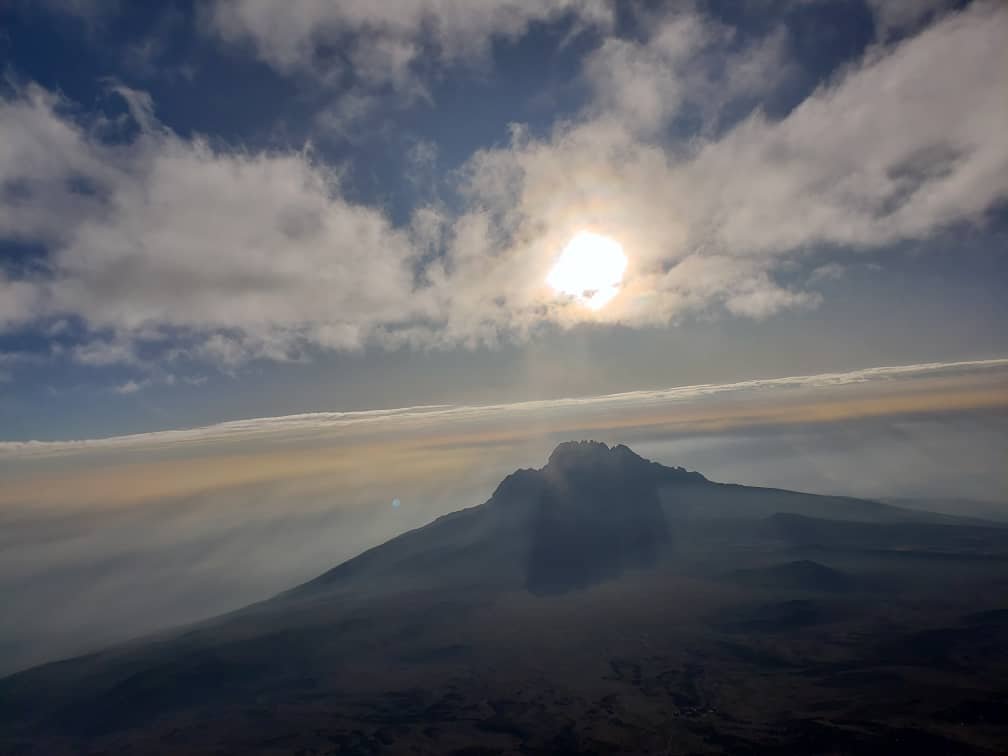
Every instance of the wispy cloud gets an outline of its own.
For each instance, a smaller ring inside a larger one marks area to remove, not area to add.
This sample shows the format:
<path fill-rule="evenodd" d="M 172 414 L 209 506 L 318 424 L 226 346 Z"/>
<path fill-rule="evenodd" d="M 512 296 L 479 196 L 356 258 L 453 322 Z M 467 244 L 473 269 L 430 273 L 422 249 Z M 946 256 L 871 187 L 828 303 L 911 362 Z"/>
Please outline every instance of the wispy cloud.
<path fill-rule="evenodd" d="M 231 421 L 200 427 L 85 440 L 9 442 L 0 443 L 0 458 L 12 459 L 120 449 L 154 450 L 201 443 L 238 442 L 257 439 L 291 440 L 327 432 L 339 433 L 357 428 L 370 428 L 386 430 L 412 426 L 444 430 L 459 422 L 543 416 L 566 411 L 610 410 L 616 412 L 673 404 L 732 394 L 742 395 L 784 389 L 822 389 L 864 384 L 881 384 L 898 379 L 946 375 L 955 376 L 995 373 L 1008 367 L 1008 357 L 985 360 L 925 363 L 896 366 L 880 366 L 851 371 L 749 380 L 722 384 L 704 384 L 592 396 L 485 405 L 427 405 L 375 410 L 343 412 L 319 412 Z M 1008 403 L 1008 390 L 1002 400 Z"/>
<path fill-rule="evenodd" d="M 129 380 L 113 388 L 115 392 L 121 394 L 132 394 L 138 392 L 143 388 L 143 384 L 134 380 Z"/>
<path fill-rule="evenodd" d="M 257 0 L 215 0 L 208 6 L 208 31 L 227 43 L 247 43 L 263 61 L 284 73 L 311 73 L 323 81 L 343 84 L 347 78 L 373 88 L 388 86 L 410 96 L 426 96 L 424 73 L 429 73 L 432 63 L 443 66 L 461 63 L 471 66 L 487 63 L 494 40 L 520 38 L 532 24 L 568 17 L 576 24 L 607 28 L 612 22 L 613 10 L 606 0 L 546 0 L 534 3 L 494 0 L 475 3 L 464 0 L 402 0 L 392 3 L 323 3 L 295 0 L 282 7 Z M 345 53 L 336 57 L 326 50 L 338 42 Z"/>
<path fill-rule="evenodd" d="M 766 114 L 765 98 L 786 85 L 791 51 L 780 29 L 736 45 L 733 32 L 693 9 L 654 14 L 641 37 L 620 37 L 606 21 L 610 7 L 599 3 L 465 3 L 333 4 L 301 3 L 279 11 L 268 3 L 223 1 L 209 5 L 214 30 L 225 40 L 249 42 L 254 53 L 285 72 L 319 65 L 319 51 L 350 34 L 349 64 L 356 78 L 410 82 L 419 50 L 446 65 L 486 54 L 494 38 L 519 38 L 536 22 L 576 16 L 603 36 L 580 62 L 589 100 L 575 113 L 559 113 L 546 135 L 515 124 L 509 144 L 477 150 L 449 177 L 459 202 L 418 204 L 400 225 L 381 207 L 356 200 L 341 174 L 308 147 L 256 152 L 175 132 L 157 119 L 156 103 L 146 94 L 114 82 L 111 87 L 128 105 L 137 130 L 131 142 L 102 139 L 108 123 L 36 84 L 0 101 L 0 174 L 10 186 L 32 188 L 0 201 L 0 235 L 43 244 L 48 265 L 23 276 L 0 271 L 0 328 L 27 328 L 65 317 L 78 318 L 94 342 L 119 345 L 115 351 L 84 348 L 77 356 L 89 364 L 130 363 L 139 344 L 152 361 L 182 360 L 233 369 L 250 360 L 305 361 L 320 351 L 355 350 L 369 345 L 456 348 L 530 339 L 543 327 L 605 322 L 634 327 L 667 325 L 695 312 L 758 318 L 820 303 L 817 280 L 785 281 L 781 273 L 816 246 L 850 252 L 930 237 L 959 224 L 982 224 L 990 208 L 1008 195 L 1008 101 L 1002 96 L 1008 17 L 1004 4 L 979 1 L 956 13 L 889 13 L 879 21 L 910 30 L 892 41 L 887 36 L 779 119 Z M 574 233 L 587 227 L 619 238 L 631 258 L 621 295 L 597 313 L 554 293 L 544 282 L 557 253 Z M 678 122 L 695 110 L 703 123 L 688 139 L 669 140 Z"/>

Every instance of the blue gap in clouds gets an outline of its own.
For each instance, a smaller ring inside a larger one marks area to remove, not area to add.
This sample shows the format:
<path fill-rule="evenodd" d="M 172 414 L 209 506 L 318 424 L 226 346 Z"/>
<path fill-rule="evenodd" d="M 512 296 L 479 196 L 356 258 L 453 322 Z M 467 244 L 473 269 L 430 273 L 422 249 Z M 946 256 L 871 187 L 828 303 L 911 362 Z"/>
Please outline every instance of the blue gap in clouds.
<path fill-rule="evenodd" d="M 47 257 L 47 247 L 40 243 L 10 239 L 0 238 L 0 272 L 12 280 L 35 278 L 44 275 L 48 272 Z"/>
<path fill-rule="evenodd" d="M 417 202 L 436 197 L 457 211 L 459 199 L 452 194 L 452 176 L 477 150 L 508 145 L 510 138 L 509 123 L 524 123 L 535 136 L 547 134 L 558 114 L 571 115 L 584 105 L 586 93 L 578 80 L 581 58 L 598 43 L 598 36 L 587 31 L 570 38 L 571 25 L 568 20 L 551 24 L 534 24 L 520 40 L 495 40 L 490 61 L 473 70 L 458 65 L 433 74 L 429 82 L 432 102 L 418 101 L 407 108 L 388 107 L 379 111 L 386 127 L 375 131 L 373 138 L 353 143 L 353 184 L 348 187 L 352 197 L 361 201 L 378 200 L 396 225 L 406 225 Z M 413 186 L 404 178 L 403 169 L 406 152 L 419 142 L 430 142 L 437 147 L 436 186 Z"/>
<path fill-rule="evenodd" d="M 873 16 L 863 0 L 840 0 L 828 3 L 744 3 L 731 0 L 708 0 L 703 6 L 712 17 L 734 29 L 737 35 L 731 44 L 736 50 L 783 31 L 786 45 L 785 56 L 790 68 L 786 85 L 775 89 L 759 106 L 772 119 L 783 118 L 810 94 L 838 71 L 860 59 L 875 39 Z M 734 107 L 723 113 L 719 130 L 729 128 L 750 112 L 748 108 Z"/>
<path fill-rule="evenodd" d="M 17 79 L 36 82 L 50 90 L 60 92 L 86 110 L 105 106 L 111 80 L 151 93 L 157 118 L 183 137 L 206 135 L 255 150 L 272 146 L 284 123 L 296 123 L 317 104 L 303 90 L 258 61 L 251 48 L 222 42 L 204 29 L 195 3 L 184 1 L 168 3 L 124 3 L 88 22 L 74 15 L 55 12 L 17 2 L 0 12 L 0 21 L 6 33 L 0 47 Z M 146 61 L 133 52 L 150 43 L 154 51 Z M 303 144 L 305 134 L 293 129 L 296 142 Z"/>

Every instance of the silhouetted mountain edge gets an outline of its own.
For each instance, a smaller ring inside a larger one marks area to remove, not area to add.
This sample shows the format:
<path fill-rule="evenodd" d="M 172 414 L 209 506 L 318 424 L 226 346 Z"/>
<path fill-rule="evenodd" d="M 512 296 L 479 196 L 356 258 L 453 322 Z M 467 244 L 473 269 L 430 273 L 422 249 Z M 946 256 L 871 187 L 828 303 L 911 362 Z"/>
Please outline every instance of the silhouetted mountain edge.
<path fill-rule="evenodd" d="M 951 520 L 948 515 L 934 515 L 869 500 L 713 482 L 700 473 L 647 460 L 624 445 L 587 440 L 559 443 L 542 468 L 522 468 L 504 477 L 486 502 L 441 516 L 430 523 L 385 542 L 280 595 L 287 599 L 363 581 L 375 586 L 390 578 L 401 584 L 469 582 L 488 586 L 519 583 L 532 593 L 556 593 L 589 585 L 627 570 L 652 566 L 676 539 L 677 533 L 693 522 L 711 520 L 760 520 L 782 514 L 844 521 L 904 523 Z M 775 533 L 786 527 L 777 522 L 771 528 Z"/>

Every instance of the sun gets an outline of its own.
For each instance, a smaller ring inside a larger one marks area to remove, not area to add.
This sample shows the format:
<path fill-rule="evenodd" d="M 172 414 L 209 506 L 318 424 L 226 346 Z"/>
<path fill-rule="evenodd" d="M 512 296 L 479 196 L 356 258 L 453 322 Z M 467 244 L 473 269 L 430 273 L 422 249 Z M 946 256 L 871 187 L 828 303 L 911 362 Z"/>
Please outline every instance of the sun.
<path fill-rule="evenodd" d="M 545 281 L 557 292 L 573 297 L 592 310 L 601 309 L 617 295 L 628 261 L 621 245 L 615 239 L 594 233 L 584 231 L 575 235 L 565 246 Z"/>

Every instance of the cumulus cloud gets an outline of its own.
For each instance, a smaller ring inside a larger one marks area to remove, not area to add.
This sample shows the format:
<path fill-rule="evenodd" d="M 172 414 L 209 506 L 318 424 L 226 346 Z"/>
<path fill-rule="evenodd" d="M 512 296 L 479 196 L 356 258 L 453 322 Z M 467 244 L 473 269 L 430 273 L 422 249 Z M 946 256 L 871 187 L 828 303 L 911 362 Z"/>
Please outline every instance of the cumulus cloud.
<path fill-rule="evenodd" d="M 64 225 L 55 219 L 66 219 L 70 228 L 85 217 L 100 211 L 101 201 L 95 189 L 111 180 L 111 173 L 104 160 L 103 150 L 90 144 L 88 134 L 74 122 L 71 103 L 40 87 L 32 85 L 19 91 L 16 97 L 0 101 L 0 234 L 9 238 L 55 242 L 63 238 Z"/>
<path fill-rule="evenodd" d="M 959 223 L 981 222 L 986 211 L 1008 194 L 1008 144 L 1002 135 L 1008 116 L 1001 72 L 1008 66 L 1008 53 L 1002 42 L 1008 30 L 1005 6 L 981 3 L 943 20 L 901 44 L 874 49 L 860 62 L 818 89 L 784 118 L 773 120 L 758 109 L 724 134 L 672 144 L 658 136 L 668 131 L 689 93 L 677 83 L 708 75 L 702 52 L 717 36 L 698 34 L 695 20 L 675 19 L 641 42 L 606 43 L 589 62 L 588 74 L 602 93 L 582 117 L 559 124 L 547 138 L 532 138 L 519 128 L 508 146 L 479 152 L 469 161 L 463 190 L 472 209 L 454 223 L 447 265 L 459 288 L 479 291 L 479 302 L 507 301 L 507 307 L 452 312 L 461 322 L 488 321 L 499 330 L 523 330 L 539 319 L 585 319 L 587 314 L 551 307 L 535 289 L 553 252 L 581 226 L 617 237 L 633 255 L 624 293 L 595 318 L 632 325 L 670 322 L 683 313 L 720 302 L 734 313 L 763 316 L 785 307 L 815 304 L 817 294 L 789 289 L 776 282 L 774 273 L 783 262 L 814 248 L 828 245 L 857 250 L 928 237 Z M 741 53 L 744 61 L 774 61 L 774 56 Z M 771 78 L 775 70 L 770 62 L 762 74 Z"/>
<path fill-rule="evenodd" d="M 760 319 L 785 308 L 814 306 L 821 296 L 777 275 L 797 257 L 824 246 L 853 251 L 924 238 L 964 223 L 982 223 L 991 207 L 1008 196 L 1008 105 L 1001 72 L 1008 67 L 1008 14 L 1003 4 L 978 2 L 896 42 L 878 44 L 781 118 L 770 118 L 758 105 L 789 73 L 786 37 L 778 31 L 742 44 L 730 30 L 689 11 L 653 18 L 643 38 L 608 37 L 584 58 L 583 77 L 592 96 L 581 111 L 558 120 L 545 137 L 513 124 L 508 143 L 475 152 L 451 178 L 459 201 L 421 203 L 402 227 L 392 223 L 382 209 L 348 200 L 343 178 L 309 149 L 257 152 L 178 135 L 160 123 L 149 95 L 113 83 L 128 106 L 136 135 L 126 140 L 107 136 L 123 124 L 84 115 L 58 94 L 31 85 L 0 101 L 0 236 L 46 244 L 46 266 L 31 273 L 0 272 L 0 329 L 71 316 L 85 323 L 90 340 L 71 354 L 84 364 L 134 363 L 139 353 L 233 368 L 250 359 L 305 360 L 316 350 L 356 349 L 364 345 L 473 346 L 529 338 L 541 326 L 599 322 L 639 326 L 667 324 L 692 313 L 719 312 Z M 443 62 L 483 55 L 493 38 L 521 35 L 531 23 L 569 14 L 604 28 L 605 7 L 588 4 L 455 3 L 418 0 L 402 4 L 298 4 L 281 12 L 273 3 L 219 2 L 211 7 L 216 30 L 229 39 L 248 38 L 261 56 L 283 69 L 317 65 L 319 50 L 346 37 L 363 46 L 372 35 L 421 48 Z M 620 295 L 598 313 L 556 295 L 544 282 L 557 253 L 575 233 L 587 229 L 618 238 L 631 259 Z M 436 169 L 433 148 L 425 143 L 408 168 L 406 180 Z M 692 111 L 706 124 L 686 139 L 677 134 L 678 119 Z M 741 105 L 753 110 L 733 125 L 719 120 L 720 110 Z M 365 79 L 384 67 L 349 58 Z"/>
<path fill-rule="evenodd" d="M 16 324 L 37 316 L 78 315 L 96 332 L 109 332 L 117 336 L 78 347 L 76 357 L 87 365 L 135 361 L 131 338 L 155 342 L 174 330 L 194 337 L 193 352 L 234 362 L 250 355 L 285 359 L 304 344 L 341 348 L 357 348 L 376 327 L 426 315 L 424 296 L 414 291 L 411 263 L 413 247 L 406 232 L 393 228 L 381 211 L 344 200 L 337 174 L 305 151 L 247 153 L 241 150 L 218 150 L 200 138 L 182 139 L 155 121 L 149 96 L 120 86 L 115 90 L 126 99 L 141 132 L 132 142 L 105 142 L 95 133 L 96 125 L 79 124 L 64 111 L 70 107 L 56 95 L 31 85 L 20 97 L 0 102 L 0 176 L 25 196 L 0 204 L 0 235 L 42 240 L 51 246 L 47 276 L 0 279 L 0 322 Z"/>
<path fill-rule="evenodd" d="M 713 217 L 712 240 L 720 246 L 747 254 L 789 250 L 820 242 L 866 248 L 909 238 L 925 237 L 953 223 L 976 220 L 1008 191 L 1008 144 L 1000 135 L 1008 119 L 1008 104 L 1000 72 L 1008 62 L 1002 38 L 1008 31 L 1008 14 L 1001 5 L 980 4 L 970 10 L 948 18 L 895 48 L 872 51 L 861 65 L 812 95 L 781 121 L 772 121 L 757 113 L 720 140 L 702 147 L 690 165 L 690 179 L 699 182 L 700 212 Z"/>

